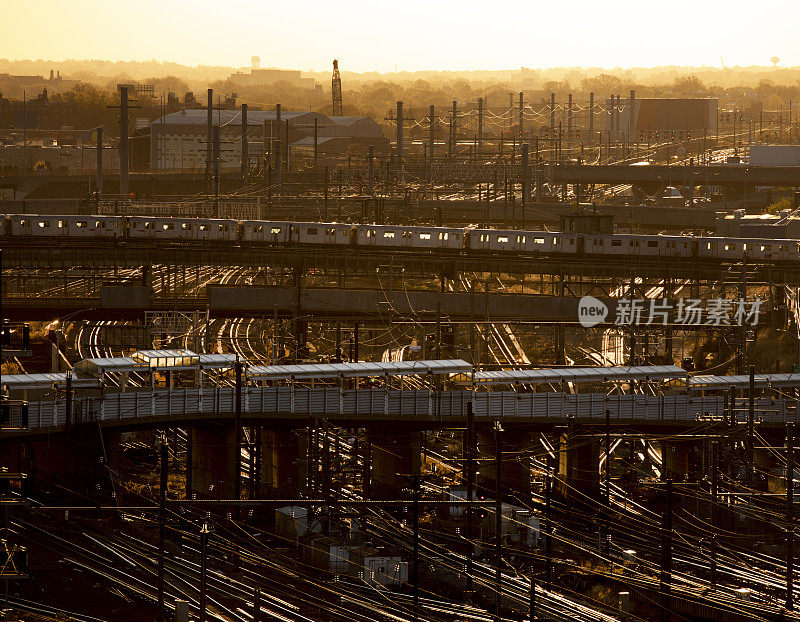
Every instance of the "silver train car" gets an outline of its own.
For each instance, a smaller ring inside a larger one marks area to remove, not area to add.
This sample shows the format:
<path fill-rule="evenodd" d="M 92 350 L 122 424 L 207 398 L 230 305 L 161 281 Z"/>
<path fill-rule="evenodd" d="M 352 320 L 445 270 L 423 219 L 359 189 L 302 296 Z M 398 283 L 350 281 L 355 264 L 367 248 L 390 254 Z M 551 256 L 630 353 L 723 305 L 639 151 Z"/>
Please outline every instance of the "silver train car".
<path fill-rule="evenodd" d="M 579 254 L 612 257 L 634 257 L 641 256 L 733 260 L 800 261 L 800 240 L 622 234 L 598 235 L 558 232 L 420 226 L 272 221 L 241 221 L 230 219 L 184 218 L 136 216 L 68 216 L 0 214 L 0 237 L 53 238 L 157 239 L 166 241 L 227 242 L 237 244 L 350 246 L 483 252 L 494 254 L 512 253 Z"/>

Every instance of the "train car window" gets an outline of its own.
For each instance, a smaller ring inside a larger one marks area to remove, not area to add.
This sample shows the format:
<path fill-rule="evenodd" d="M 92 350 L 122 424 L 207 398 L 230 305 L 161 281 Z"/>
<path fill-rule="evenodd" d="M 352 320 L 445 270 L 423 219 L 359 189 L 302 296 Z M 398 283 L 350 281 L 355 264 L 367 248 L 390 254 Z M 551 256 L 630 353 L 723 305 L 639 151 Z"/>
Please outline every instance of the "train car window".
<path fill-rule="evenodd" d="M 454 234 L 455 239 L 460 239 L 461 235 L 460 233 L 455 233 L 457 234 Z"/>
<path fill-rule="evenodd" d="M 282 228 L 278 227 L 273 227 L 270 229 L 270 233 L 273 234 L 277 234 L 281 233 Z"/>
<path fill-rule="evenodd" d="M 622 245 L 622 241 L 620 240 L 612 240 L 611 242 L 611 246 L 614 247 L 621 247 Z"/>
<path fill-rule="evenodd" d="M 658 241 L 656 240 L 650 240 L 647 242 L 647 246 L 652 248 L 653 247 L 658 247 Z"/>
<path fill-rule="evenodd" d="M 106 223 L 104 222 L 96 221 L 95 226 L 95 228 L 105 228 Z"/>
<path fill-rule="evenodd" d="M 26 225 L 26 221 L 27 220 L 23 219 L 19 221 L 19 225 L 23 227 Z"/>
<path fill-rule="evenodd" d="M 517 242 L 517 244 L 524 244 L 526 243 L 526 239 L 525 236 L 520 236 L 518 235 L 516 240 Z"/>
<path fill-rule="evenodd" d="M 395 236 L 395 232 L 391 231 L 385 231 L 383 237 L 386 238 L 394 238 Z"/>
<path fill-rule="evenodd" d="M 170 223 L 163 223 L 162 226 L 163 230 L 173 230 L 174 228 L 174 224 Z"/>
<path fill-rule="evenodd" d="M 545 243 L 545 239 L 543 238 L 534 238 L 533 243 L 535 244 L 544 245 Z"/>
<path fill-rule="evenodd" d="M 744 243 L 742 249 L 744 251 L 748 250 L 747 249 L 747 245 L 748 244 Z"/>
<path fill-rule="evenodd" d="M 39 223 L 38 224 L 40 228 L 49 228 L 50 226 L 50 222 L 48 221 L 39 221 Z"/>
<path fill-rule="evenodd" d="M 85 221 L 76 221 L 75 224 L 76 228 L 86 228 L 87 226 L 87 222 Z"/>
<path fill-rule="evenodd" d="M 560 243 L 560 238 L 558 237 L 554 237 L 552 240 L 553 245 L 561 244 Z"/>
<path fill-rule="evenodd" d="M 735 250 L 735 245 L 729 244 L 725 244 L 724 246 L 724 250 L 728 251 L 731 250 Z"/>
<path fill-rule="evenodd" d="M 224 226 L 224 231 L 227 232 L 229 231 L 229 226 L 227 225 Z"/>
<path fill-rule="evenodd" d="M 203 232 L 207 231 L 209 227 L 208 226 L 207 224 L 201 224 L 199 225 L 199 229 L 202 233 Z"/>
<path fill-rule="evenodd" d="M 712 248 L 712 243 L 707 243 L 707 250 L 711 250 Z"/>
<path fill-rule="evenodd" d="M 497 238 L 497 242 L 500 243 L 507 243 L 508 241 L 508 237 L 504 236 L 498 236 Z"/>
<path fill-rule="evenodd" d="M 431 238 L 431 234 L 429 233 L 420 233 L 419 236 L 420 239 L 425 240 L 430 240 Z"/>
<path fill-rule="evenodd" d="M 569 239 L 569 243 L 570 245 L 574 245 L 575 244 L 575 240 L 573 239 Z"/>
<path fill-rule="evenodd" d="M 59 228 L 63 228 L 64 226 L 64 222 L 63 220 L 59 220 L 58 222 L 58 226 Z"/>
<path fill-rule="evenodd" d="M 449 234 L 448 232 L 443 232 L 445 233 L 440 232 L 438 238 L 439 236 L 439 240 L 448 240 Z"/>
<path fill-rule="evenodd" d="M 187 230 L 190 226 L 189 224 L 184 222 L 185 223 L 181 223 L 181 229 L 183 230 Z"/>
<path fill-rule="evenodd" d="M 335 236 L 336 230 L 333 228 L 326 228 L 326 235 L 331 236 Z"/>
<path fill-rule="evenodd" d="M 317 235 L 318 233 L 318 229 L 315 227 L 308 227 L 306 233 L 309 235 Z"/>
<path fill-rule="evenodd" d="M 262 225 L 258 225 L 256 230 L 258 231 L 256 232 L 262 233 L 264 229 L 264 226 Z"/>

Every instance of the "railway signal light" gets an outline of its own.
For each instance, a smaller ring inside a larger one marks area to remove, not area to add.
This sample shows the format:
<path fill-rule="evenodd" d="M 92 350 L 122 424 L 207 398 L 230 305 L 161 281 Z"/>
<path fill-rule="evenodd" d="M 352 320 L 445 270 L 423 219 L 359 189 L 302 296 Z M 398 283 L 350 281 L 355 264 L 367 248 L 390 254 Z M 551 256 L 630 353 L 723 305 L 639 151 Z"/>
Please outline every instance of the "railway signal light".
<path fill-rule="evenodd" d="M 640 130 L 640 141 L 644 141 L 644 130 Z"/>

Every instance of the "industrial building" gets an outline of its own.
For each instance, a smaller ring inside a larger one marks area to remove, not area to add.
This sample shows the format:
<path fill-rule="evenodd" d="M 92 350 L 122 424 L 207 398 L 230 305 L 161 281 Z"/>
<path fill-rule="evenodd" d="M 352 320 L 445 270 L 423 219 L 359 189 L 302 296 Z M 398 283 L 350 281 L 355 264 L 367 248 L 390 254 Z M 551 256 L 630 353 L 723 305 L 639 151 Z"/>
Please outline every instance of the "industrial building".
<path fill-rule="evenodd" d="M 260 58 L 254 55 L 251 59 L 251 69 L 249 73 L 237 72 L 230 76 L 229 80 L 243 86 L 263 86 L 276 84 L 280 82 L 284 82 L 295 87 L 312 89 L 315 85 L 314 78 L 302 77 L 300 70 L 287 70 L 274 68 L 260 69 Z"/>
<path fill-rule="evenodd" d="M 695 133 L 694 138 L 700 138 L 705 132 L 708 136 L 716 133 L 718 118 L 718 100 L 714 98 L 636 98 L 632 92 L 631 97 L 624 99 L 612 97 L 606 101 L 606 130 L 627 136 L 632 140 L 644 141 L 674 138 L 680 140 L 692 138 L 691 133 Z"/>
<path fill-rule="evenodd" d="M 336 144 L 334 154 L 343 155 L 351 143 L 372 144 L 380 151 L 388 145 L 379 124 L 368 117 L 330 117 L 313 111 L 281 111 L 279 123 L 277 110 L 261 111 L 247 111 L 247 136 L 251 165 L 255 165 L 265 153 L 271 153 L 276 141 L 286 139 L 287 127 L 290 153 L 296 149 L 313 149 L 315 122 L 317 128 L 318 148 L 325 144 L 326 153 Z M 207 134 L 207 110 L 194 109 L 177 112 L 162 116 L 150 123 L 150 154 L 151 170 L 202 170 L 205 166 L 208 145 Z M 220 129 L 220 169 L 238 169 L 241 165 L 242 139 L 242 114 L 240 110 L 214 110 L 212 124 Z"/>

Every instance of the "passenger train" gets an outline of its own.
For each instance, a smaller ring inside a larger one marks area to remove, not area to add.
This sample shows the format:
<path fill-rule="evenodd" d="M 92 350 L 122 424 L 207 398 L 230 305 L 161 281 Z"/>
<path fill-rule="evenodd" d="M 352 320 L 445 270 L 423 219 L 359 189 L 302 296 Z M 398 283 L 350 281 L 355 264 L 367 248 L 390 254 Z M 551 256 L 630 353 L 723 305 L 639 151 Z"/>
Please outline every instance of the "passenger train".
<path fill-rule="evenodd" d="M 133 216 L 100 216 L 0 215 L 0 237 L 47 238 L 57 237 L 80 238 L 147 239 L 169 241 L 222 241 L 241 244 L 346 246 L 467 250 L 475 252 L 505 253 L 578 254 L 612 256 L 647 256 L 800 261 L 800 240 L 619 234 L 603 235 L 557 232 L 419 226 L 269 221 L 241 221 L 230 219 L 184 218 Z"/>

